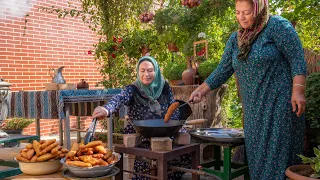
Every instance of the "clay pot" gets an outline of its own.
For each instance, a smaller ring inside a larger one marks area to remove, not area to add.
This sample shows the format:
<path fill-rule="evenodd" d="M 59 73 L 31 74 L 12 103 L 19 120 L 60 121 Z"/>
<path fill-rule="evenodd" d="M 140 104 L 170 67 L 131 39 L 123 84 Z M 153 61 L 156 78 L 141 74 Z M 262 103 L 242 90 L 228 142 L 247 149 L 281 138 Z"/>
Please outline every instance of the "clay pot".
<path fill-rule="evenodd" d="M 196 74 L 196 70 L 192 68 L 191 61 L 192 59 L 190 58 L 186 58 L 188 59 L 188 63 L 187 68 L 184 72 L 183 70 L 182 77 L 182 79 L 185 85 L 193 85 L 194 83 L 194 78 Z"/>
<path fill-rule="evenodd" d="M 306 174 L 311 175 L 313 172 L 312 167 L 311 169 L 310 165 L 295 165 L 288 167 L 285 172 L 286 176 L 290 178 L 292 180 L 315 180 L 317 179 L 305 176 L 299 174 L 297 173 L 301 172 L 299 173 L 304 172 L 304 174 Z"/>
<path fill-rule="evenodd" d="M 82 80 L 78 83 L 77 84 L 77 89 L 89 89 L 89 85 L 84 79 L 80 79 Z"/>
<path fill-rule="evenodd" d="M 168 50 L 172 52 L 178 52 L 179 50 L 175 43 L 169 43 L 168 46 Z"/>

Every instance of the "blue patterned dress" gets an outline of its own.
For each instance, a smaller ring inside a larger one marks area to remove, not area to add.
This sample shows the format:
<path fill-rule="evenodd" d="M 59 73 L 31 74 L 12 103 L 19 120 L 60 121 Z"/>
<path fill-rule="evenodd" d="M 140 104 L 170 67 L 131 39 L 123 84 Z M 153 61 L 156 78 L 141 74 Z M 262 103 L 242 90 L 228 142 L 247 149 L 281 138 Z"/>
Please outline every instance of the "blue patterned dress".
<path fill-rule="evenodd" d="M 163 119 L 165 115 L 170 104 L 174 102 L 174 98 L 170 87 L 168 83 L 166 82 L 163 89 L 162 93 L 157 100 L 161 106 L 161 115 L 157 115 L 155 112 L 151 112 L 149 106 L 142 103 L 140 98 L 144 98 L 143 92 L 140 92 L 135 85 L 129 85 L 124 88 L 121 93 L 115 96 L 104 106 L 109 112 L 113 112 L 118 111 L 120 107 L 124 105 L 128 107 L 128 111 L 127 115 L 131 121 L 137 120 L 158 119 Z M 140 172 L 148 170 L 150 168 L 150 164 L 139 160 L 135 160 L 134 169 L 136 172 Z M 180 163 L 176 160 L 169 162 L 171 164 L 169 165 L 180 166 L 183 164 L 190 164 L 191 162 L 190 156 L 180 156 Z M 135 129 L 129 124 L 124 128 L 124 134 L 129 134 L 136 133 Z M 183 174 L 184 173 L 179 172 L 168 175 L 168 178 L 173 180 L 180 179 Z M 134 175 L 132 179 L 135 180 L 148 180 L 151 179 L 141 176 Z M 170 119 L 175 120 L 179 120 L 179 111 L 175 111 Z M 149 139 L 142 138 L 143 143 L 148 145 L 144 148 L 150 148 Z"/>
<path fill-rule="evenodd" d="M 299 163 L 299 159 L 297 155 L 303 153 L 303 143 L 305 122 L 303 117 L 298 118 L 292 110 L 291 100 L 293 77 L 297 75 L 306 75 L 306 64 L 304 57 L 302 46 L 297 34 L 289 21 L 279 16 L 271 16 L 267 25 L 252 45 L 251 50 L 246 61 L 240 61 L 236 58 L 239 52 L 237 44 L 237 33 L 233 33 L 226 44 L 225 50 L 220 63 L 216 70 L 211 74 L 205 82 L 209 85 L 211 89 L 217 88 L 226 81 L 235 72 L 239 82 L 244 111 L 244 125 L 246 152 L 248 158 L 251 180 L 281 180 L 285 179 L 284 173 L 286 168 L 293 164 Z"/>

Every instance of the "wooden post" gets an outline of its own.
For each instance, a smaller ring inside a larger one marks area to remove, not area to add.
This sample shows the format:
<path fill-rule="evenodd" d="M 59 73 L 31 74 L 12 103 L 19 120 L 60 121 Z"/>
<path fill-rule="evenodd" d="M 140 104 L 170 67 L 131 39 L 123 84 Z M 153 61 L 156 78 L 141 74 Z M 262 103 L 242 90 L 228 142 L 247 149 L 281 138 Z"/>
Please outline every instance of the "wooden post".
<path fill-rule="evenodd" d="M 40 130 L 40 119 L 36 119 L 36 125 L 35 123 L 36 127 L 36 135 L 40 137 L 38 138 L 41 139 L 40 136 L 41 135 Z"/>
<path fill-rule="evenodd" d="M 81 121 L 80 123 L 81 117 L 79 116 L 77 116 L 77 129 L 80 130 L 81 128 Z M 77 142 L 80 143 L 81 141 L 81 132 L 79 131 L 77 131 Z"/>

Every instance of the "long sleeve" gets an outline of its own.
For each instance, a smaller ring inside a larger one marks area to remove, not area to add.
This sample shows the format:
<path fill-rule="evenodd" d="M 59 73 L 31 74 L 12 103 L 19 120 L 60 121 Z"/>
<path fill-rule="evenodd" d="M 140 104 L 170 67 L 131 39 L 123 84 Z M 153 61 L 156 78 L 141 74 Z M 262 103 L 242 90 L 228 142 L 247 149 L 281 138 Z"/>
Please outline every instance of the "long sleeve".
<path fill-rule="evenodd" d="M 232 60 L 233 44 L 236 34 L 237 33 L 233 33 L 228 40 L 221 60 L 218 66 L 210 75 L 205 81 L 209 86 L 211 90 L 212 90 L 219 87 L 224 83 L 231 77 L 234 72 L 234 70 L 232 66 Z"/>
<path fill-rule="evenodd" d="M 304 54 L 301 42 L 295 30 L 291 24 L 287 19 L 283 18 L 280 16 L 275 16 L 270 23 L 276 23 L 276 25 L 272 26 L 275 28 L 273 29 L 272 30 L 271 37 L 274 41 L 277 47 L 281 54 L 289 63 L 291 67 L 291 73 L 292 77 L 296 76 L 297 75 L 306 75 L 306 62 L 304 58 Z"/>
<path fill-rule="evenodd" d="M 133 95 L 133 91 L 132 87 L 128 86 L 121 91 L 121 93 L 116 95 L 103 106 L 108 110 L 109 114 L 114 112 L 118 111 L 120 107 L 124 105 L 128 106 L 128 105 L 131 100 Z"/>

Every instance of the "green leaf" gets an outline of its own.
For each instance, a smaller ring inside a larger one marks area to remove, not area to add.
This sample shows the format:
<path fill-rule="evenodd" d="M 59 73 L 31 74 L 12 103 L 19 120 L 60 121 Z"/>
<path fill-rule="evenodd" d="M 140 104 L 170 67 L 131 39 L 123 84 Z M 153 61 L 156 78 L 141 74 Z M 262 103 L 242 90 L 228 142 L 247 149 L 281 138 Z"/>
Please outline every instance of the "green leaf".
<path fill-rule="evenodd" d="M 320 157 L 320 150 L 315 147 L 312 149 L 314 150 L 314 154 L 318 157 Z"/>
<path fill-rule="evenodd" d="M 313 163 L 313 160 L 310 158 L 306 157 L 302 155 L 297 155 L 302 159 L 302 163 L 305 164 Z"/>

